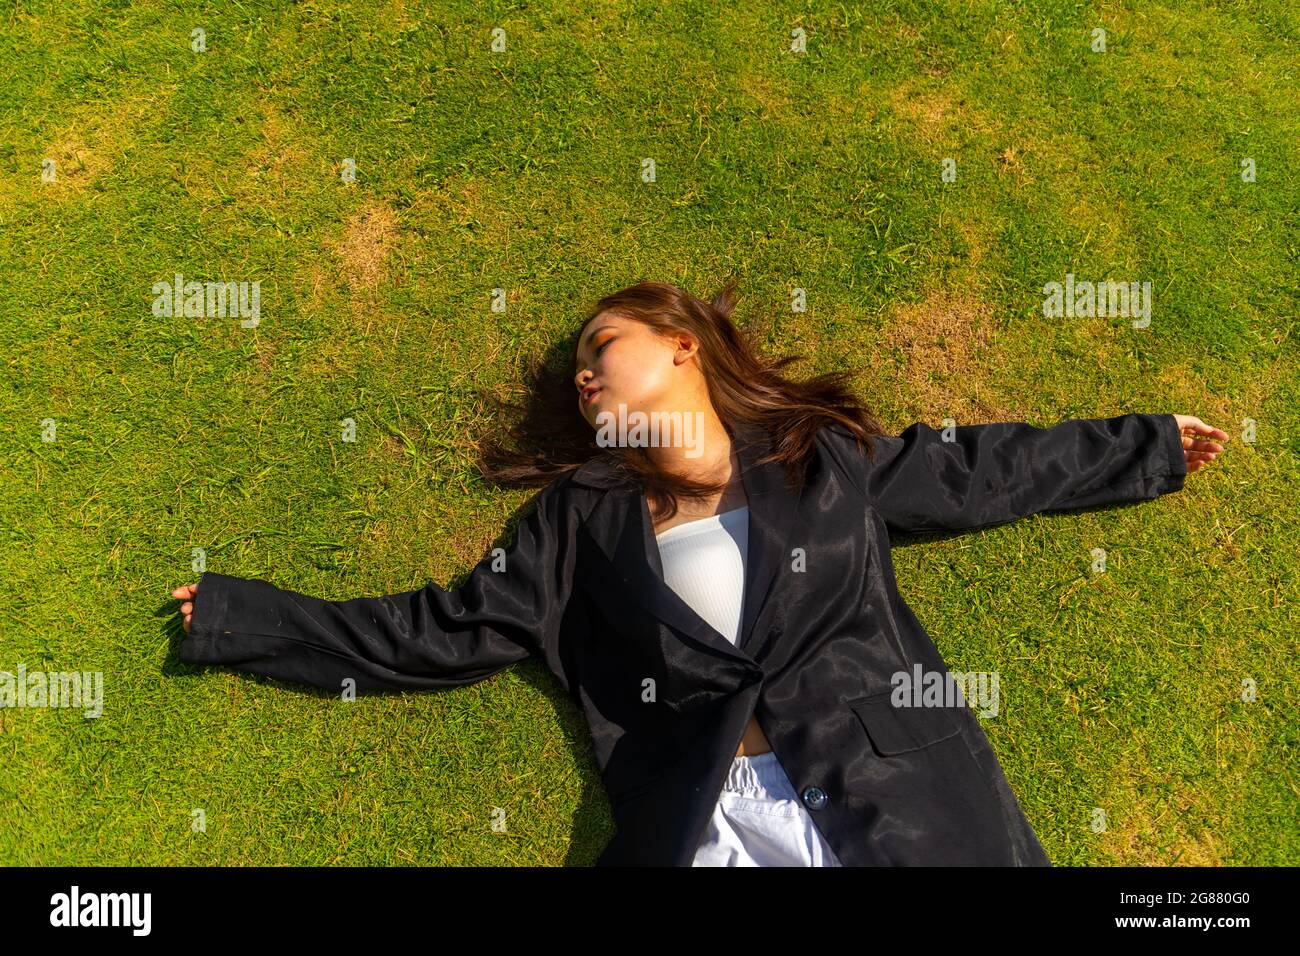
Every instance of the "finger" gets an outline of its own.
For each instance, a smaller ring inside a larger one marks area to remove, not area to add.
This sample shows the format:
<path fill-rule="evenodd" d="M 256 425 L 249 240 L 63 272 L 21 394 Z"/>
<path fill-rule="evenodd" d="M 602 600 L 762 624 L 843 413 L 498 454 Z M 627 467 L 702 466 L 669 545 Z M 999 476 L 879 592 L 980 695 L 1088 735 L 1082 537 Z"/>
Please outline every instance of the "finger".
<path fill-rule="evenodd" d="M 1196 434 L 1205 435 L 1224 440 L 1228 440 L 1230 436 L 1225 431 L 1209 425 L 1197 419 L 1183 426 L 1182 433 L 1192 432 Z"/>
<path fill-rule="evenodd" d="M 188 616 L 192 613 L 194 605 L 190 602 L 187 602 L 181 605 L 181 612 L 187 616 Z"/>

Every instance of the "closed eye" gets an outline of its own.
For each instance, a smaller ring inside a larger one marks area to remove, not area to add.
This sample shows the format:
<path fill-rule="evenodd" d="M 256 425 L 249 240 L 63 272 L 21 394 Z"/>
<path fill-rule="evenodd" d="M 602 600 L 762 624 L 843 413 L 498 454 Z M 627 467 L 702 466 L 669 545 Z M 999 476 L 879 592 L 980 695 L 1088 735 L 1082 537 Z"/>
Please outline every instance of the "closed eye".
<path fill-rule="evenodd" d="M 606 346 L 612 342 L 614 337 L 610 337 L 603 342 L 593 353 L 593 357 L 598 357 L 604 350 Z"/>

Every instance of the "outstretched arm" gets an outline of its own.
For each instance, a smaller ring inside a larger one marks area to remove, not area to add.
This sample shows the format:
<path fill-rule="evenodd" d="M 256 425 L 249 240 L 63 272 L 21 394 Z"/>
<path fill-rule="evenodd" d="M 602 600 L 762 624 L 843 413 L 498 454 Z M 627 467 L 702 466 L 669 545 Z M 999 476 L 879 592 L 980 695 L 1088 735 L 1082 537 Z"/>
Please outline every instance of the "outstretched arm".
<path fill-rule="evenodd" d="M 1200 422 L 1167 414 L 1131 414 L 1108 418 L 1068 420 L 1050 428 L 1038 428 L 1020 421 L 958 426 L 947 436 L 922 423 L 913 424 L 897 436 L 877 436 L 874 460 L 857 449 L 848 458 L 862 489 L 894 534 L 938 530 L 971 530 L 998 525 L 1037 513 L 1151 499 L 1182 488 L 1191 456 L 1221 452 L 1221 446 L 1188 449 L 1181 430 L 1195 422 L 1208 434 L 1227 435 Z"/>
<path fill-rule="evenodd" d="M 179 656 L 187 663 L 213 664 L 338 691 L 346 678 L 354 679 L 357 693 L 393 690 L 428 689 L 472 684 L 537 652 L 562 681 L 558 642 L 560 624 L 573 584 L 575 553 L 574 529 L 554 482 L 538 495 L 536 509 L 520 523 L 517 538 L 502 559 L 483 558 L 460 588 L 448 591 L 431 582 L 422 588 L 387 596 L 328 601 L 282 589 L 264 581 L 206 572 L 193 593 L 192 620 Z"/>

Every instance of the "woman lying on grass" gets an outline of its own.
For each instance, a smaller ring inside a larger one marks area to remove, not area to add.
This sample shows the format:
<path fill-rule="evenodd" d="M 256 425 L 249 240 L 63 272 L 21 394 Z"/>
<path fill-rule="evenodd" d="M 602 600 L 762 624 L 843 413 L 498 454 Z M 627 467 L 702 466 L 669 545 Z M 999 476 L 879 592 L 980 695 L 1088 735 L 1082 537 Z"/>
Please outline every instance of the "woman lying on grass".
<path fill-rule="evenodd" d="M 643 282 L 600 300 L 571 342 L 572 367 L 561 375 L 538 369 L 530 407 L 512 432 L 514 449 L 494 444 L 484 457 L 483 474 L 501 484 L 542 487 L 511 548 L 481 560 L 463 585 L 451 591 L 433 584 L 391 596 L 328 601 L 215 571 L 175 590 L 186 631 L 181 657 L 329 689 L 372 693 L 465 686 L 533 655 L 543 661 L 585 714 L 617 829 L 599 864 L 811 866 L 948 864 L 1050 865 L 963 693 L 897 589 L 889 551 L 892 535 L 987 528 L 1042 513 L 1149 500 L 1182 488 L 1185 476 L 1214 462 L 1228 434 L 1190 415 L 1136 413 L 1036 427 L 1019 422 L 961 425 L 943 434 L 921 423 L 889 436 L 832 373 L 798 384 L 779 373 L 792 359 L 762 359 L 732 321 L 731 285 L 709 304 L 667 283 Z"/>

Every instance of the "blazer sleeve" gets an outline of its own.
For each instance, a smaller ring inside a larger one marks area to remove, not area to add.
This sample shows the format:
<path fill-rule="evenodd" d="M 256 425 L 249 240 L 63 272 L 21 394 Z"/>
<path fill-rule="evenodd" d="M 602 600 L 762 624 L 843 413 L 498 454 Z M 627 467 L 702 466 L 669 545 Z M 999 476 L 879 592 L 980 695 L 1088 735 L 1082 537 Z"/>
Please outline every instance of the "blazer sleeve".
<path fill-rule="evenodd" d="M 858 450 L 853 457 L 862 490 L 893 533 L 939 530 L 971 530 L 999 525 L 1038 513 L 1152 499 L 1183 488 L 1187 465 L 1176 420 L 1172 414 L 1130 414 L 1108 418 L 1072 419 L 1044 429 L 1017 421 L 955 427 L 953 440 L 944 442 L 941 433 L 922 423 L 913 424 L 897 436 L 876 436 L 875 460 Z"/>
<path fill-rule="evenodd" d="M 496 566 L 490 554 L 482 558 L 461 587 L 448 591 L 434 584 L 392 595 L 335 601 L 314 598 L 258 580 L 207 572 L 200 579 L 189 630 L 179 656 L 185 663 L 219 665 L 339 692 L 345 679 L 354 678 L 356 693 L 444 688 L 472 684 L 537 653 L 562 680 L 558 644 L 560 624 L 573 587 L 575 555 L 575 520 L 558 488 L 560 478 L 536 497 L 537 507 L 519 523 L 517 537 Z"/>

